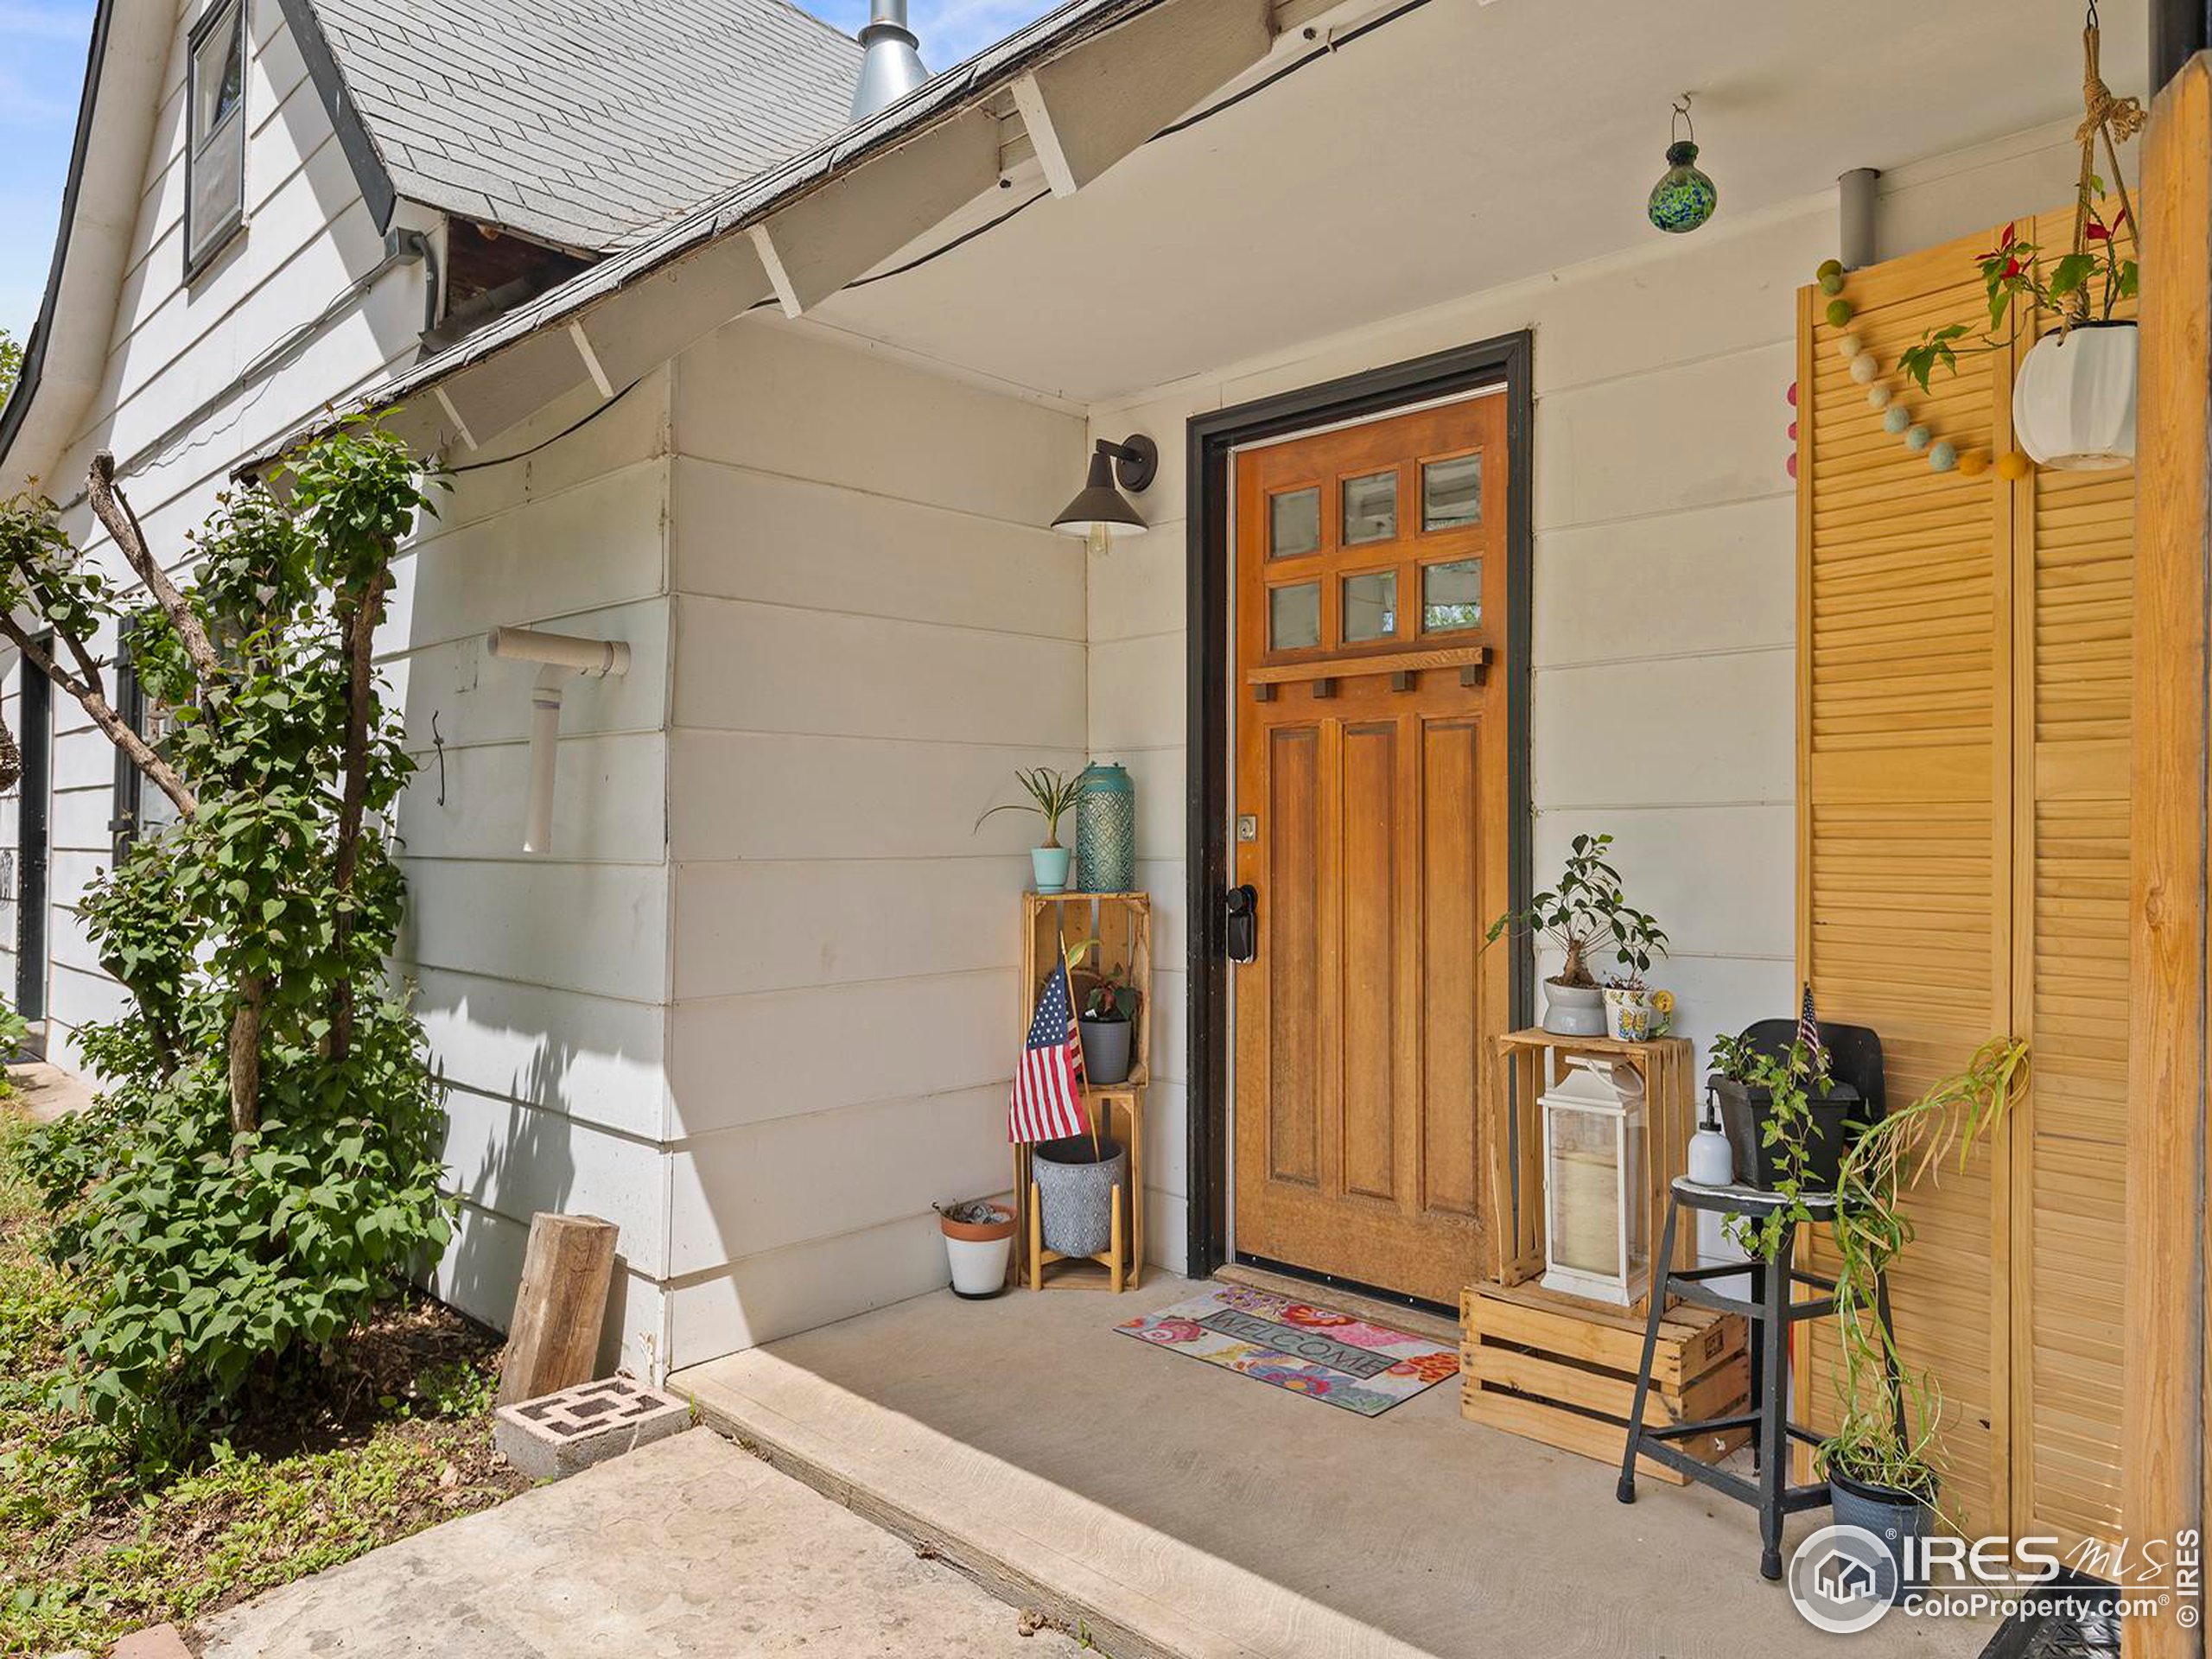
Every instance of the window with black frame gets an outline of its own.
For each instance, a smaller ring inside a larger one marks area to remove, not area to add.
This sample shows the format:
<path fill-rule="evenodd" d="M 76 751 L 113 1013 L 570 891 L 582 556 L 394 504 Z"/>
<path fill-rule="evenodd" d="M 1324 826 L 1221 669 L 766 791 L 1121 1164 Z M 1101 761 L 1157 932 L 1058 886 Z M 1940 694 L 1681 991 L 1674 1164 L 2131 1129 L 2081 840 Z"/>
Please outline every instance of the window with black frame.
<path fill-rule="evenodd" d="M 175 804 L 158 787 L 153 785 L 119 748 L 115 755 L 113 815 L 110 824 L 116 858 L 119 861 L 133 841 L 157 834 L 179 818 Z M 131 630 L 126 626 L 116 666 L 116 709 L 125 723 L 158 749 L 171 725 L 168 707 L 147 694 L 131 660 Z"/>
<path fill-rule="evenodd" d="M 191 30 L 187 95 L 185 263 L 188 279 L 198 272 L 245 223 L 246 0 L 214 0 Z"/>

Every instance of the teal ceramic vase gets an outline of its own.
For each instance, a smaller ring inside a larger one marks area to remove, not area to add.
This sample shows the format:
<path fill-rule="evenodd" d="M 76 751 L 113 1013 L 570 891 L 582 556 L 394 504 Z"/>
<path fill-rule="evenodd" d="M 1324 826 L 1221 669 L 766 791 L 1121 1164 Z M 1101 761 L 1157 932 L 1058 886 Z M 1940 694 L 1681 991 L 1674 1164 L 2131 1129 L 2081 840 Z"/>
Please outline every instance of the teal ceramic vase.
<path fill-rule="evenodd" d="M 1056 893 L 1067 891 L 1071 850 L 1065 847 L 1031 849 L 1035 890 L 1040 893 Z"/>
<path fill-rule="evenodd" d="M 1081 774 L 1077 809 L 1077 856 L 1078 891 L 1096 893 L 1132 892 L 1135 883 L 1135 785 L 1124 767 L 1117 763 L 1093 763 Z"/>

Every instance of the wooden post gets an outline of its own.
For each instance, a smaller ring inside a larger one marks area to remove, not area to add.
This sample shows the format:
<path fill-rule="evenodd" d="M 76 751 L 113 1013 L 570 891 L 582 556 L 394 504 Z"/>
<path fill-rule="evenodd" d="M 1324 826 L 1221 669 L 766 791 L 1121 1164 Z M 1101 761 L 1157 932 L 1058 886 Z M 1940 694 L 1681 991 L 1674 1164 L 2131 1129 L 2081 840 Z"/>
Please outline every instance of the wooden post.
<path fill-rule="evenodd" d="M 2128 1333 L 2123 1430 L 2123 1533 L 2137 1548 L 2202 1528 L 2212 1498 L 2208 1488 L 2207 1222 L 2208 807 L 2212 802 L 2207 751 L 2212 631 L 2212 429 L 2208 429 L 2208 389 L 2212 381 L 2212 59 L 2200 53 L 2158 97 L 2144 149 L 2137 570 L 2134 588 L 2135 707 L 2133 720 L 2126 1324 Z M 2171 1583 L 2128 1586 L 2134 1597 L 2172 1590 L 2175 1602 L 2158 1617 L 2127 1620 L 2123 1635 L 2128 1659 L 2195 1659 L 2205 1651 L 2201 1627 L 2183 1623 L 2183 1586 Z M 2199 1575 L 2191 1611 L 2202 1618 L 2205 1592 Z"/>
<path fill-rule="evenodd" d="M 590 1217 L 539 1212 L 533 1218 L 503 1361 L 498 1403 L 503 1405 L 535 1398 L 591 1379 L 596 1375 L 597 1356 L 612 1275 L 618 1230 L 613 1224 Z"/>

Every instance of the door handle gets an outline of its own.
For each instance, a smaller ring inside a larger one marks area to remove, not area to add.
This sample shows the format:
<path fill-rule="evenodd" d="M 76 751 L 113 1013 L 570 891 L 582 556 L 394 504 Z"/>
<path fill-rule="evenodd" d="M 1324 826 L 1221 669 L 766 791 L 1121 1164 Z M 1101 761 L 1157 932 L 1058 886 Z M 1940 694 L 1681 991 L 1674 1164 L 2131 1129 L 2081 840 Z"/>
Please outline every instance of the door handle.
<path fill-rule="evenodd" d="M 1225 957 L 1232 963 L 1249 963 L 1256 957 L 1256 925 L 1257 894 L 1255 888 L 1247 883 L 1229 890 L 1223 898 L 1223 940 Z"/>

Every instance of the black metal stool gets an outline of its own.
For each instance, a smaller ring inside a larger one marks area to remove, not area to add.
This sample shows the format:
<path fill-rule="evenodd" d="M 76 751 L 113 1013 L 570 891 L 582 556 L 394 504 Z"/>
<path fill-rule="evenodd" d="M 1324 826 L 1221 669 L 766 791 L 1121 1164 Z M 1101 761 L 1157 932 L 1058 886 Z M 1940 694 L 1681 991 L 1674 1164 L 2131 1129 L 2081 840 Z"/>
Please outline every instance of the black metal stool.
<path fill-rule="evenodd" d="M 1796 1229 L 1790 1229 L 1775 1260 L 1669 1270 L 1653 1289 L 1618 1492 L 1620 1503 L 1634 1502 L 1637 1459 L 1647 1456 L 1760 1511 L 1762 1576 L 1772 1581 L 1783 1577 L 1781 1544 L 1785 1516 L 1830 1502 L 1827 1481 L 1794 1486 L 1788 1484 L 1789 1443 L 1817 1445 L 1821 1436 L 1787 1418 L 1790 1327 L 1798 1321 L 1834 1313 L 1834 1281 L 1794 1268 Z M 1750 1414 L 1646 1428 L 1643 1418 L 1659 1332 L 1669 1293 L 1694 1304 L 1745 1316 L 1752 1325 Z M 1672 1183 L 1658 1261 L 1673 1262 L 1679 1213 L 1683 1210 L 1755 1217 L 1770 1213 L 1789 1202 L 1781 1195 L 1742 1185 L 1711 1186 L 1678 1177 Z M 1690 1456 L 1673 1442 L 1743 1428 L 1753 1429 L 1758 1483 Z M 1707 1282 L 1739 1274 L 1749 1275 L 1754 1294 L 1748 1299 L 1725 1295 Z M 1806 1195 L 1802 1202 L 1817 1222 L 1832 1217 L 1836 1202 L 1832 1195 Z M 1886 1281 L 1877 1279 L 1875 1311 L 1885 1329 L 1891 1329 Z M 1801 1286 L 1819 1294 L 1800 1300 L 1792 1291 Z M 1894 1385 L 1897 1363 L 1892 1353 L 1885 1360 Z M 1904 1434 L 1902 1397 L 1898 1398 L 1898 1433 Z"/>

